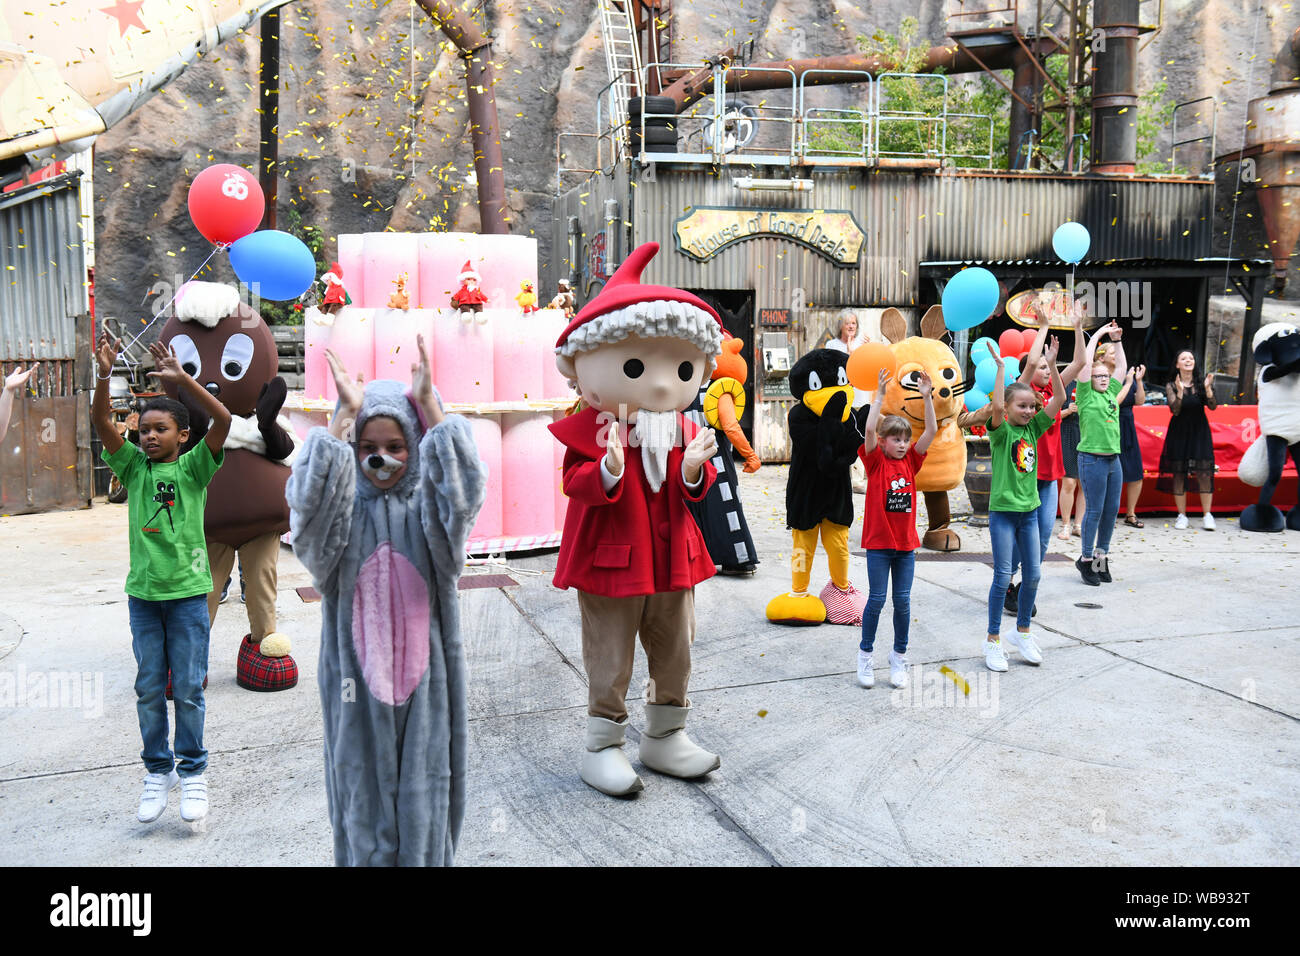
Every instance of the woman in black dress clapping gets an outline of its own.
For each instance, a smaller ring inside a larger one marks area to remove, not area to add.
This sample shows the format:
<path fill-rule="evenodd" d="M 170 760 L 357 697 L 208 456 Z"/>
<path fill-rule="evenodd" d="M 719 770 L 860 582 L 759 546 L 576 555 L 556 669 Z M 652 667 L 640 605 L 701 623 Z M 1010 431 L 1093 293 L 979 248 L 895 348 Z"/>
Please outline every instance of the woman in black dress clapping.
<path fill-rule="evenodd" d="M 1212 435 L 1206 411 L 1216 407 L 1213 389 L 1213 373 L 1201 378 L 1193 352 L 1184 349 L 1178 356 L 1175 365 L 1175 377 L 1166 387 L 1166 396 L 1172 414 L 1160 461 L 1160 473 L 1157 483 L 1158 491 L 1173 494 L 1178 512 L 1175 529 L 1187 529 L 1186 498 L 1189 488 L 1199 494 L 1203 512 L 1203 528 L 1214 531 L 1215 523 L 1211 512 L 1215 465 Z"/>

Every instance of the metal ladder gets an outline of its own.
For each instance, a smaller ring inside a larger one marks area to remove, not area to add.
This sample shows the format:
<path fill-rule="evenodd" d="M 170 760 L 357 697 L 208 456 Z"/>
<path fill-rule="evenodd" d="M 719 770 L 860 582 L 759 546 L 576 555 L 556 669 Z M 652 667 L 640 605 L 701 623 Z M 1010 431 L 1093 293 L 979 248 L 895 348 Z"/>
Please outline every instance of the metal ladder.
<path fill-rule="evenodd" d="M 628 0 L 598 0 L 603 43 L 610 84 L 610 119 L 615 135 L 615 142 L 620 143 L 625 154 L 630 146 L 627 125 L 627 102 L 629 98 L 643 96 L 640 71 L 641 61 L 638 40 L 628 9 Z"/>

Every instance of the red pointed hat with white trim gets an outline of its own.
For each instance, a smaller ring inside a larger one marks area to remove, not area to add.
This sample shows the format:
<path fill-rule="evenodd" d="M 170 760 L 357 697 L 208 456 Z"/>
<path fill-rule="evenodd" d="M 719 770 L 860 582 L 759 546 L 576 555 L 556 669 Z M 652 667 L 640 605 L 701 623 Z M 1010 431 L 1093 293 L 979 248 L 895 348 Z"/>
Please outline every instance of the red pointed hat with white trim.
<path fill-rule="evenodd" d="M 720 330 L 725 331 L 716 311 L 696 295 L 684 290 L 663 286 L 642 284 L 640 280 L 642 272 L 659 250 L 659 243 L 651 241 L 637 247 L 619 267 L 597 295 L 579 311 L 557 340 L 556 349 L 560 348 L 575 330 L 600 317 L 642 303 L 661 301 L 672 301 L 684 303 L 705 312 L 717 322 Z"/>

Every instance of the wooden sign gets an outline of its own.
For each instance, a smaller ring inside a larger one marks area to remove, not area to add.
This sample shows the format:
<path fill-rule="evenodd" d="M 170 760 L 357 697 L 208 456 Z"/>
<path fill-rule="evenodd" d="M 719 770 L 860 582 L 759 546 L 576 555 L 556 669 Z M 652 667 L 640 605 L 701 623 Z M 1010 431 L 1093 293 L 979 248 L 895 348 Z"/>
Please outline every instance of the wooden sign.
<path fill-rule="evenodd" d="M 679 252 L 701 262 L 709 260 L 725 248 L 737 242 L 758 238 L 779 238 L 802 245 L 830 260 L 834 265 L 845 268 L 856 268 L 866 239 L 865 234 L 849 210 L 765 210 L 743 207 L 695 206 L 677 219 L 674 228 Z"/>
<path fill-rule="evenodd" d="M 783 327 L 789 325 L 791 318 L 791 310 L 787 308 L 764 308 L 759 310 L 759 322 L 760 326 L 766 326 L 770 327 L 774 326 Z"/>

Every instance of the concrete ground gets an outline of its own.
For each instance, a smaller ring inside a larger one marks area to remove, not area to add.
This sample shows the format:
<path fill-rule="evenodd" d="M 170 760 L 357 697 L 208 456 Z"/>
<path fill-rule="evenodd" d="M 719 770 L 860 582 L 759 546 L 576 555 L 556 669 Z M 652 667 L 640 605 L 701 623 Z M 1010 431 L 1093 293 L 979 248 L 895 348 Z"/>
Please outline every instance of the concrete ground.
<path fill-rule="evenodd" d="M 1300 864 L 1295 795 L 1300 786 L 1300 534 L 1248 535 L 1226 518 L 1215 532 L 1173 530 L 1169 518 L 1149 518 L 1144 530 L 1116 529 L 1111 586 L 1087 588 L 1064 560 L 1046 564 L 1036 627 L 1046 660 L 1036 669 L 1013 657 L 1008 674 L 988 673 L 982 659 L 989 544 L 984 530 L 960 526 L 965 547 L 957 559 L 928 555 L 917 563 L 911 644 L 913 688 L 893 693 L 883 666 L 871 691 L 855 684 L 856 628 L 779 628 L 763 619 L 765 601 L 789 587 L 782 467 L 742 477 L 743 499 L 764 563 L 752 579 L 714 578 L 699 588 L 690 731 L 701 744 L 722 754 L 722 769 L 702 782 L 682 782 L 644 770 L 646 790 L 633 800 L 614 800 L 584 786 L 577 774 L 586 698 L 576 597 L 549 585 L 554 552 L 510 560 L 515 586 L 462 590 L 470 678 L 471 796 L 458 864 L 950 864 Z M 247 625 L 234 587 L 213 628 L 207 728 L 213 808 L 203 833 L 179 821 L 176 794 L 162 820 L 145 827 L 134 820 L 142 769 L 125 598 L 126 509 L 99 502 L 90 510 L 0 520 L 0 864 L 331 864 L 323 782 L 321 728 L 315 676 L 320 608 L 294 593 L 309 578 L 287 548 L 280 564 L 280 627 L 293 638 L 302 681 L 293 691 L 263 696 L 236 687 L 235 652 Z M 629 707 L 633 726 L 643 727 L 644 659 L 639 657 Z M 883 664 L 891 630 L 885 614 L 876 659 Z M 854 555 L 853 580 L 865 590 L 865 558 Z M 825 583 L 825 557 L 818 557 L 813 587 Z M 968 682 L 963 695 L 941 666 Z M 466 574 L 502 572 L 486 565 Z"/>

